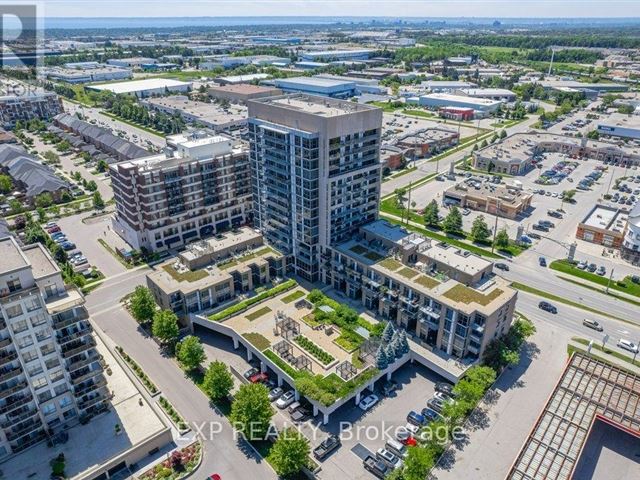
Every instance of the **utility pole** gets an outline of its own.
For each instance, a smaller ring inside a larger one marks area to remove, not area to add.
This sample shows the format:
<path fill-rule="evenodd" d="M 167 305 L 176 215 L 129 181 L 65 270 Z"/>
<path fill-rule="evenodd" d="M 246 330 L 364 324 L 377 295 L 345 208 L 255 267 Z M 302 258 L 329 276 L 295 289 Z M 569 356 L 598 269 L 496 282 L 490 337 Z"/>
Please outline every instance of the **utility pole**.
<path fill-rule="evenodd" d="M 615 269 L 613 267 L 610 273 L 609 278 L 607 284 L 606 291 L 607 295 L 609 292 L 610 282 L 611 284 L 613 274 Z"/>
<path fill-rule="evenodd" d="M 496 207 L 495 218 L 494 228 L 492 246 L 491 252 L 494 253 L 497 233 L 498 222 L 499 204 L 499 199 L 496 203 Z"/>
<path fill-rule="evenodd" d="M 411 198 L 411 183 L 410 181 L 408 188 L 408 195 L 406 211 L 407 211 L 407 217 L 406 222 L 408 226 L 410 218 Z"/>

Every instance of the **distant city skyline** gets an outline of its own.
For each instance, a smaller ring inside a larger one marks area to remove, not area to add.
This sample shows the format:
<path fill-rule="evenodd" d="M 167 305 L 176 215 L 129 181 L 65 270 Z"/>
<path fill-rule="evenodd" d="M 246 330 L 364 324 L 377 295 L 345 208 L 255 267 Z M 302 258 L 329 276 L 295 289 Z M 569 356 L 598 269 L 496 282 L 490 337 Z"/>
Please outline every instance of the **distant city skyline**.
<path fill-rule="evenodd" d="M 298 0 L 191 0 L 180 2 L 161 0 L 147 0 L 92 2 L 89 10 L 87 0 L 48 0 L 42 3 L 46 17 L 193 17 L 214 16 L 218 17 L 269 16 L 374 16 L 402 17 L 523 18 L 627 18 L 640 15 L 640 11 L 633 12 L 633 7 L 638 5 L 637 0 L 593 1 L 585 0 L 567 0 L 560 2 L 553 0 L 398 0 Z"/>

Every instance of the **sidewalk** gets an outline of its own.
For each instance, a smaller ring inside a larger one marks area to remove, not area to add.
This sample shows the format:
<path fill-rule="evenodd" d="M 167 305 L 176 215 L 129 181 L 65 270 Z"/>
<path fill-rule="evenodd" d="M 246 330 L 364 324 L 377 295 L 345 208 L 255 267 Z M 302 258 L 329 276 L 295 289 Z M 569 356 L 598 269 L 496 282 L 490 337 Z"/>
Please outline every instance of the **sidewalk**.
<path fill-rule="evenodd" d="M 640 376 L 640 360 L 637 360 L 635 365 L 631 363 L 633 358 L 630 353 L 630 355 L 627 362 L 617 357 L 599 350 L 597 347 L 601 347 L 600 342 L 594 342 L 594 345 L 591 350 L 591 355 L 598 358 L 629 371 L 639 376 Z M 576 341 L 572 338 L 568 344 L 569 346 L 586 353 L 588 350 L 588 346 Z"/>

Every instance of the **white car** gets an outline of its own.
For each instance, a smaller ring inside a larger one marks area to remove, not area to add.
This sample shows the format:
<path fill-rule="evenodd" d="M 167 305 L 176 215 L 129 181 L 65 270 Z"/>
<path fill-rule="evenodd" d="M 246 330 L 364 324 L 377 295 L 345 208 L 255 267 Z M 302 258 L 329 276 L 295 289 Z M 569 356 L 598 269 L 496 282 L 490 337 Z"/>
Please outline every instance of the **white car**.
<path fill-rule="evenodd" d="M 420 428 L 419 426 L 409 423 L 408 423 L 403 427 L 413 436 L 414 436 L 419 432 Z"/>
<path fill-rule="evenodd" d="M 281 397 L 283 395 L 284 391 L 281 387 L 278 387 L 274 388 L 269 392 L 268 397 L 270 401 L 274 401 Z"/>
<path fill-rule="evenodd" d="M 379 400 L 378 396 L 374 394 L 370 394 L 359 402 L 358 406 L 361 410 L 366 411 L 372 408 Z"/>
<path fill-rule="evenodd" d="M 277 408 L 282 409 L 286 408 L 287 407 L 293 403 L 295 399 L 295 392 L 292 390 L 281 395 L 277 400 L 275 404 Z"/>
<path fill-rule="evenodd" d="M 445 393 L 436 391 L 433 396 L 433 397 L 438 399 L 442 401 L 443 402 L 449 401 L 451 397 Z"/>
<path fill-rule="evenodd" d="M 635 354 L 639 353 L 639 346 L 628 340 L 624 339 L 620 339 L 617 344 L 617 346 L 625 350 L 626 350 Z"/>

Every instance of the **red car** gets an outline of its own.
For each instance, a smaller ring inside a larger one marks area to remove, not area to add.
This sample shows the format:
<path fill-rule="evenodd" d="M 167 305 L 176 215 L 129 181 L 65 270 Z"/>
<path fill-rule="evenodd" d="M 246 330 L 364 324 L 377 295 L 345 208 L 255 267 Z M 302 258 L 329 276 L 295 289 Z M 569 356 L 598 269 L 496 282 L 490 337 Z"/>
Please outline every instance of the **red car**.
<path fill-rule="evenodd" d="M 212 474 L 209 478 L 209 480 L 222 480 L 222 477 L 218 474 Z"/>
<path fill-rule="evenodd" d="M 417 444 L 417 443 L 416 439 L 412 437 L 408 437 L 405 441 L 401 442 L 408 446 L 416 446 Z"/>
<path fill-rule="evenodd" d="M 55 227 L 51 227 L 46 230 L 49 234 L 56 233 L 56 232 L 60 232 L 62 230 L 57 226 L 53 226 Z"/>
<path fill-rule="evenodd" d="M 268 375 L 265 373 L 260 372 L 253 375 L 248 379 L 252 383 L 264 383 L 268 381 Z"/>

